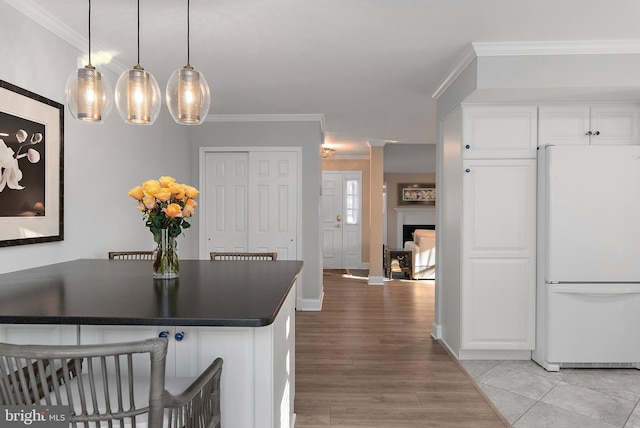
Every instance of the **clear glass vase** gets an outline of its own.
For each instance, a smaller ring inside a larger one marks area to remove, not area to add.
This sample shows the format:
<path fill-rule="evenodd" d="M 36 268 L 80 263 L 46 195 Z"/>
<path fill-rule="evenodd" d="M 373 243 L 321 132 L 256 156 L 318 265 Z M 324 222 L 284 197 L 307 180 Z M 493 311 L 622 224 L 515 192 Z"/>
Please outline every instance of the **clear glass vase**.
<path fill-rule="evenodd" d="M 170 236 L 167 229 L 161 229 L 159 234 L 157 234 L 154 238 L 157 244 L 153 257 L 153 277 L 156 279 L 169 279 L 179 277 L 179 262 L 177 250 L 177 242 L 175 238 Z"/>

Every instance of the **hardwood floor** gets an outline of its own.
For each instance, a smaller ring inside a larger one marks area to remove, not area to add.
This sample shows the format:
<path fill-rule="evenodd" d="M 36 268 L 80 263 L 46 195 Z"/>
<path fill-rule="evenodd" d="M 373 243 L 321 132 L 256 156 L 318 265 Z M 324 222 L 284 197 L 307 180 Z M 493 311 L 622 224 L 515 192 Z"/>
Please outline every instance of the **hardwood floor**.
<path fill-rule="evenodd" d="M 432 281 L 414 281 L 392 280 L 381 286 L 368 286 L 366 278 L 348 278 L 336 273 L 327 272 L 324 276 L 325 297 L 322 312 L 296 312 L 296 388 L 295 407 L 297 428 L 336 427 L 380 427 L 391 428 L 414 427 L 467 427 L 480 428 L 509 427 L 508 422 L 499 414 L 458 364 L 430 334 L 434 308 L 434 286 Z"/>

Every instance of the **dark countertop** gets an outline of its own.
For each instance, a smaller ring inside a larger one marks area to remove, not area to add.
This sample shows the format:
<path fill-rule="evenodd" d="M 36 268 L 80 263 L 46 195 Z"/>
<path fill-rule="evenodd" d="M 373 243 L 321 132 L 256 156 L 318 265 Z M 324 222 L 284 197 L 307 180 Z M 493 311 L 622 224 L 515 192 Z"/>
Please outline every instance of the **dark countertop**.
<path fill-rule="evenodd" d="M 102 260 L 77 260 L 14 272 L 0 275 L 0 323 L 47 324 L 206 326 L 235 326 L 256 327 L 268 325 L 272 323 L 302 268 L 302 261 L 232 261 L 180 260 L 180 277 L 172 280 L 153 280 L 150 261 Z"/>

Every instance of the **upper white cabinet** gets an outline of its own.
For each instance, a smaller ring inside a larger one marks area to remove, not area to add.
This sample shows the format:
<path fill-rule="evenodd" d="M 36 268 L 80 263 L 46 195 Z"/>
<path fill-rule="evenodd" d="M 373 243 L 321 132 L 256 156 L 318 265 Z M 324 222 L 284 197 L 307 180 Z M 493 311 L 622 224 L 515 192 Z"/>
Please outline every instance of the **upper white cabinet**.
<path fill-rule="evenodd" d="M 470 159 L 536 158 L 537 142 L 537 108 L 533 106 L 469 106 L 463 108 L 463 159 Z"/>
<path fill-rule="evenodd" d="M 631 104 L 573 105 L 559 105 L 539 106 L 539 146 L 552 145 L 619 145 L 640 144 L 640 104 Z"/>

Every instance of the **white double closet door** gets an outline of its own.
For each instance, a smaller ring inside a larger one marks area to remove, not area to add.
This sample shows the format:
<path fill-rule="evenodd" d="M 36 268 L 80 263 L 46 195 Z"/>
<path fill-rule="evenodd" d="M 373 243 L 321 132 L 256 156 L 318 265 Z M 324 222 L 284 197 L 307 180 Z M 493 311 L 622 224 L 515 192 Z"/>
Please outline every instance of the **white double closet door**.
<path fill-rule="evenodd" d="M 207 259 L 211 251 L 277 252 L 279 260 L 292 260 L 297 259 L 299 179 L 299 152 L 282 150 L 215 151 L 211 150 L 201 155 L 201 161 L 204 171 L 203 202 L 204 206 L 204 245 L 201 245 L 202 257 Z"/>

